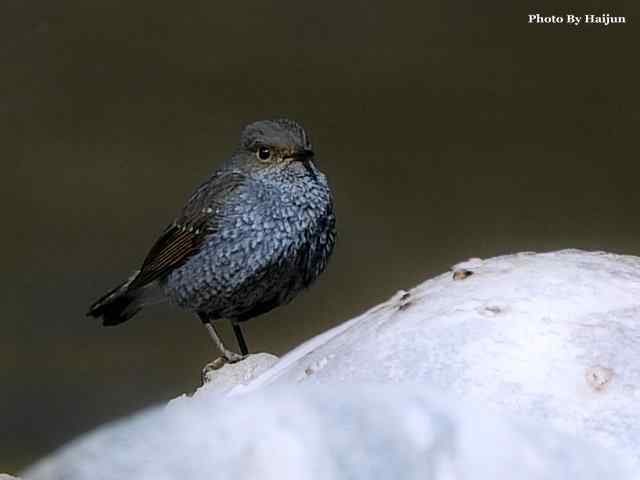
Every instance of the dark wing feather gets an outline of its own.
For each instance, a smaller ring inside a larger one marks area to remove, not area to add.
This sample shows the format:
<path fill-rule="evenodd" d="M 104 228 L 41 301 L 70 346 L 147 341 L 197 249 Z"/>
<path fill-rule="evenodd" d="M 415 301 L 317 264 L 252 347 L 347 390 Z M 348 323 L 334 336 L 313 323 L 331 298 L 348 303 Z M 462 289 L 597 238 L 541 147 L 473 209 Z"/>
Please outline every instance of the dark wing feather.
<path fill-rule="evenodd" d="M 205 239 L 219 228 L 220 219 L 219 212 L 229 194 L 245 182 L 246 177 L 242 174 L 235 171 L 215 175 L 195 191 L 177 218 L 163 233 L 150 250 L 139 273 L 128 287 L 128 291 L 142 287 L 166 275 L 179 266 L 198 251 Z"/>

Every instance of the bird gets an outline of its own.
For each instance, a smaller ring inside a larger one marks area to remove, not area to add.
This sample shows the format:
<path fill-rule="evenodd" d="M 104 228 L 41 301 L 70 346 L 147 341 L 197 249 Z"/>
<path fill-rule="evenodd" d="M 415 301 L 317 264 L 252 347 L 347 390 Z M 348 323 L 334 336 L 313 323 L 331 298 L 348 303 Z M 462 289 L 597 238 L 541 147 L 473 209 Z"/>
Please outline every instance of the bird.
<path fill-rule="evenodd" d="M 125 281 L 105 294 L 90 306 L 87 315 L 101 319 L 104 326 L 118 325 L 130 319 L 146 306 L 167 301 L 197 315 L 225 361 L 233 364 L 249 354 L 241 327 L 241 323 L 288 303 L 299 293 L 311 285 L 325 269 L 334 249 L 336 237 L 336 222 L 333 198 L 326 176 L 318 168 L 309 136 L 300 123 L 282 118 L 252 122 L 242 130 L 239 143 L 230 156 L 194 191 L 178 214 L 157 238 L 138 270 Z M 225 347 L 213 323 L 223 320 L 231 321 L 241 354 Z"/>

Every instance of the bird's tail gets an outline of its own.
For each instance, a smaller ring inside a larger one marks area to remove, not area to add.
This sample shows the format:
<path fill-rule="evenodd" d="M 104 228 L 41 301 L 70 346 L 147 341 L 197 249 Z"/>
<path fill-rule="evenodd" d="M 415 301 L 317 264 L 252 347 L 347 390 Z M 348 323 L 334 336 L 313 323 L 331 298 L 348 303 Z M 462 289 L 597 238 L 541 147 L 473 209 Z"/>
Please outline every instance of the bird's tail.
<path fill-rule="evenodd" d="M 103 326 L 110 326 L 117 325 L 126 321 L 135 315 L 144 306 L 145 302 L 143 302 L 145 295 L 144 289 L 129 289 L 130 285 L 136 277 L 139 272 L 135 272 L 130 278 L 107 293 L 91 305 L 87 315 L 97 318 L 103 318 Z"/>

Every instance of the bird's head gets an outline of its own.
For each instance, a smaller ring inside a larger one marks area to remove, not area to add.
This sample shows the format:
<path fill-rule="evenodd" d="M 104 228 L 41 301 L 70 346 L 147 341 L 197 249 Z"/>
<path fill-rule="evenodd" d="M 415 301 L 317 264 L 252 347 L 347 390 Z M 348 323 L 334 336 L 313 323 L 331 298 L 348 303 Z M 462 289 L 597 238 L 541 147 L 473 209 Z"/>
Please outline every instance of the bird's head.
<path fill-rule="evenodd" d="M 254 122 L 246 127 L 242 132 L 239 149 L 236 153 L 236 164 L 248 173 L 254 176 L 284 180 L 294 180 L 309 176 L 315 179 L 319 173 L 313 162 L 314 155 L 308 135 L 298 123 L 287 119 L 274 119 Z"/>

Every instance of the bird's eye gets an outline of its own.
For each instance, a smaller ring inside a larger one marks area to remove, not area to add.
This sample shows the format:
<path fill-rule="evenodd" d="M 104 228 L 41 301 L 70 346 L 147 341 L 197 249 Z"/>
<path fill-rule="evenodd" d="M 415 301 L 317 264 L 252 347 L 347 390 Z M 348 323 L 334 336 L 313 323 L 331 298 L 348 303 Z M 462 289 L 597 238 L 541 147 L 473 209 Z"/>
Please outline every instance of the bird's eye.
<path fill-rule="evenodd" d="M 258 148 L 257 153 L 258 158 L 263 161 L 269 160 L 271 156 L 271 150 L 267 147 L 262 146 Z"/>

